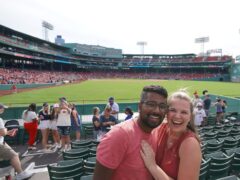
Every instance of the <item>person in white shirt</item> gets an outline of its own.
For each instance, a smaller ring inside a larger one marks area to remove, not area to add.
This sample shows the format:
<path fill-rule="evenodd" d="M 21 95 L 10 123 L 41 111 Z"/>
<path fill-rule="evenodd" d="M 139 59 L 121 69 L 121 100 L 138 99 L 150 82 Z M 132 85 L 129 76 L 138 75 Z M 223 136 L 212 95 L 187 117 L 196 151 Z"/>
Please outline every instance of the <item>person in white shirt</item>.
<path fill-rule="evenodd" d="M 36 150 L 36 147 L 34 145 L 37 134 L 38 128 L 38 118 L 36 112 L 36 105 L 35 103 L 31 103 L 28 108 L 28 109 L 23 112 L 22 118 L 24 121 L 24 128 L 27 132 L 29 135 L 28 146 L 28 150 Z"/>
<path fill-rule="evenodd" d="M 112 115 L 118 120 L 119 106 L 115 101 L 114 103 L 114 97 L 110 97 L 109 99 L 109 103 L 106 105 L 109 105 L 111 108 L 112 109 L 111 114 Z"/>
<path fill-rule="evenodd" d="M 206 120 L 206 114 L 203 108 L 203 107 L 202 103 L 198 103 L 197 106 L 198 107 L 194 109 L 194 113 L 195 117 L 194 121 L 195 125 L 199 127 L 204 124 L 204 123 Z"/>
<path fill-rule="evenodd" d="M 62 151 L 66 151 L 70 149 L 70 136 L 71 120 L 70 115 L 71 117 L 71 108 L 69 108 L 68 102 L 64 100 L 60 100 L 60 104 L 58 112 L 57 125 L 58 131 L 61 137 L 62 149 Z"/>
<path fill-rule="evenodd" d="M 9 131 L 4 127 L 4 123 L 2 119 L 0 117 L 0 164 L 2 160 L 9 160 L 12 166 L 15 170 L 17 172 L 16 179 L 16 180 L 20 180 L 25 179 L 31 177 L 33 173 L 26 170 L 24 172 L 21 166 L 21 163 L 18 154 L 5 142 L 4 141 L 4 136 L 9 135 L 9 136 L 13 136 L 16 135 L 15 130 L 16 129 L 9 130 Z M 2 114 L 3 113 L 5 108 L 7 108 L 7 106 L 5 106 L 2 104 L 0 104 L 0 114 Z"/>
<path fill-rule="evenodd" d="M 196 91 L 194 92 L 194 96 L 192 100 L 193 104 L 193 107 L 196 108 L 197 108 L 197 104 L 199 103 L 203 103 L 202 99 L 200 98 Z"/>

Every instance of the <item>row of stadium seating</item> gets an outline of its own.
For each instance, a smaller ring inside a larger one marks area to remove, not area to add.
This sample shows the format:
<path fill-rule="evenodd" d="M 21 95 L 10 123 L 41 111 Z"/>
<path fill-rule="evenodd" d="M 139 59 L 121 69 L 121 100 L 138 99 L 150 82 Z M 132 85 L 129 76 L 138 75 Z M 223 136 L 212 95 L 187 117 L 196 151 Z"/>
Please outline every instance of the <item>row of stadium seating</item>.
<path fill-rule="evenodd" d="M 205 154 L 202 161 L 199 180 L 215 180 L 219 178 L 224 178 L 221 180 L 226 179 L 225 177 L 231 175 L 239 175 L 240 171 L 240 148 L 236 148 L 228 150 L 224 152 L 221 151 L 209 154 Z M 237 179 L 237 177 L 235 176 L 231 176 L 232 180 L 233 180 L 233 178 Z"/>
<path fill-rule="evenodd" d="M 156 59 L 148 58 L 140 59 L 142 58 L 127 59 L 123 59 L 123 63 L 127 63 L 129 65 L 134 65 L 138 63 L 147 65 L 163 63 L 184 63 L 189 62 L 187 63 L 196 62 L 224 62 L 228 61 L 232 59 L 230 56 L 211 56 L 203 57 L 199 56 L 201 57 L 197 57 L 189 59 L 184 58 L 180 59 L 181 58 L 167 59 Z"/>

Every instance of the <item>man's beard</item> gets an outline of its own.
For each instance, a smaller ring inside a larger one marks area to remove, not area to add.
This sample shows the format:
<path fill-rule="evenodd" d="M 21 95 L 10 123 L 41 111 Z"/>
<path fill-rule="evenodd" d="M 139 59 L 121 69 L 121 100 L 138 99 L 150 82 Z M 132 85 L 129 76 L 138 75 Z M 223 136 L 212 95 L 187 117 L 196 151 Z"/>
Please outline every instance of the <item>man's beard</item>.
<path fill-rule="evenodd" d="M 146 126 L 152 129 L 153 129 L 159 126 L 162 122 L 164 118 L 160 115 L 152 114 L 148 114 L 141 117 L 141 122 Z M 150 119 L 150 115 L 158 116 L 159 120 L 156 122 L 150 122 L 152 121 L 148 119 Z"/>

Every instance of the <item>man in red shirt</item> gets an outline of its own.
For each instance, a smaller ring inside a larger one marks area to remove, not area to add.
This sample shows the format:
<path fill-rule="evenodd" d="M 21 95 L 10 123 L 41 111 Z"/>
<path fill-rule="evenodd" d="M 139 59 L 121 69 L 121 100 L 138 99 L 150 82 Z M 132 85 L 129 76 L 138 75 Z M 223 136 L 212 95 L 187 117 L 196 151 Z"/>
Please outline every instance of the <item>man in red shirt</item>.
<path fill-rule="evenodd" d="M 97 153 L 97 161 L 94 173 L 94 180 L 106 180 L 113 179 L 120 180 L 143 179 L 145 180 L 153 178 L 146 168 L 140 154 L 141 145 L 141 141 L 144 140 L 151 144 L 155 152 L 156 150 L 156 140 L 153 136 L 152 130 L 157 127 L 161 124 L 164 118 L 168 108 L 167 103 L 167 98 L 168 94 L 165 88 L 158 86 L 152 86 L 154 85 L 144 87 L 141 95 L 141 99 L 139 105 L 139 116 L 135 119 L 131 121 L 126 121 L 114 126 L 103 138 L 98 146 Z"/>

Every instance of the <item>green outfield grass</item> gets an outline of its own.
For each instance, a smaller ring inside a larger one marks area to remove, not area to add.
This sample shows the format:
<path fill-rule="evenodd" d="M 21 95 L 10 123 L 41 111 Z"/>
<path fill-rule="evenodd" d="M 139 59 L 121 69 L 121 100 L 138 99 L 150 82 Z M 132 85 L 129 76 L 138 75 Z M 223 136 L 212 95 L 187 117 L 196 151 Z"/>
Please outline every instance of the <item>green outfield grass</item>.
<path fill-rule="evenodd" d="M 34 102 L 41 105 L 43 101 L 44 102 L 54 103 L 58 101 L 58 98 L 63 96 L 67 98 L 68 101 L 73 102 L 80 104 L 97 103 L 106 103 L 109 96 L 114 96 L 117 102 L 138 102 L 142 88 L 146 85 L 152 85 L 150 84 L 160 85 L 164 86 L 170 93 L 180 88 L 187 88 L 192 95 L 196 89 L 201 96 L 203 90 L 207 89 L 209 93 L 214 94 L 232 97 L 240 97 L 240 83 L 215 82 L 197 81 L 164 80 L 120 80 L 122 79 L 116 80 L 117 79 L 111 80 L 106 79 L 104 80 L 90 80 L 83 82 L 79 84 L 71 84 L 67 85 L 41 89 L 4 96 L 0 98 L 0 102 L 4 103 L 8 105 L 13 106 L 27 105 L 30 103 Z"/>

